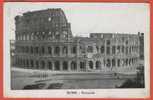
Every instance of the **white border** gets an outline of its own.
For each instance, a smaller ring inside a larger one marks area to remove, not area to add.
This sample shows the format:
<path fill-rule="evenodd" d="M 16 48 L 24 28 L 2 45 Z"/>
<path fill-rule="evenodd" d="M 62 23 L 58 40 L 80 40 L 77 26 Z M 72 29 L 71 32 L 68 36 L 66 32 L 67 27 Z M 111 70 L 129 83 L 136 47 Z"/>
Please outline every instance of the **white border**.
<path fill-rule="evenodd" d="M 57 90 L 25 90 L 27 91 L 21 90 L 11 90 L 10 87 L 10 56 L 9 58 L 10 52 L 9 53 L 10 48 L 9 41 L 11 32 L 10 34 L 8 30 L 10 27 L 8 27 L 9 21 L 8 16 L 5 12 L 7 5 L 7 3 L 5 3 L 4 6 L 4 41 L 3 47 L 4 55 L 3 53 L 4 60 L 3 61 L 4 67 L 3 65 L 4 71 L 3 69 L 4 75 L 4 81 L 3 79 L 4 87 L 4 96 L 10 98 L 20 98 L 18 97 L 27 98 L 148 98 L 150 95 L 150 35 L 149 33 L 145 33 L 144 37 L 145 43 L 144 41 L 145 49 L 145 88 L 143 89 L 78 89 L 72 90 L 77 92 L 77 94 L 67 94 L 67 91 L 71 91 L 70 89 L 63 90 L 65 89 Z M 82 91 L 88 91 L 96 93 L 94 94 L 83 94 L 79 93 Z M 148 13 L 149 11 L 149 5 L 147 4 L 141 3 L 142 5 L 146 5 L 147 8 L 148 6 Z M 148 16 L 148 19 L 145 19 L 148 21 L 148 25 L 150 22 L 150 16 Z M 120 4 L 114 3 L 112 3 L 118 5 Z M 148 28 L 148 30 L 150 30 L 150 26 Z M 151 14 L 147 14 L 149 15 Z"/>

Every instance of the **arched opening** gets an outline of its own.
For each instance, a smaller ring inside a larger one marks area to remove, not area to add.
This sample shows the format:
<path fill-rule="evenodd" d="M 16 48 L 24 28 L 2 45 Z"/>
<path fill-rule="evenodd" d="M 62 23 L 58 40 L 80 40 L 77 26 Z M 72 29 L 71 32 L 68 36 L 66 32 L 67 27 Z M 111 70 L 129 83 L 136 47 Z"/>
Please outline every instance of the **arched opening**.
<path fill-rule="evenodd" d="M 48 63 L 48 69 L 52 70 L 52 62 L 50 60 Z"/>
<path fill-rule="evenodd" d="M 42 47 L 42 54 L 46 53 L 45 52 L 45 49 L 43 45 Z"/>
<path fill-rule="evenodd" d="M 55 47 L 54 51 L 55 55 L 58 55 L 59 57 L 60 53 L 60 48 L 59 47 Z"/>
<path fill-rule="evenodd" d="M 120 67 L 120 59 L 118 59 L 118 67 Z"/>
<path fill-rule="evenodd" d="M 27 68 L 29 68 L 29 60 L 27 58 L 26 63 Z"/>
<path fill-rule="evenodd" d="M 68 70 L 68 63 L 69 62 L 65 61 L 63 63 L 63 70 Z"/>
<path fill-rule="evenodd" d="M 66 46 L 64 46 L 63 49 L 63 54 L 67 54 L 68 52 L 68 50 Z"/>
<path fill-rule="evenodd" d="M 76 54 L 77 50 L 76 46 L 73 46 L 71 52 L 72 54 Z"/>
<path fill-rule="evenodd" d="M 68 34 L 67 31 L 63 31 L 63 36 L 64 38 L 68 38 Z"/>
<path fill-rule="evenodd" d="M 105 50 L 103 49 L 105 49 L 104 46 L 101 46 L 101 53 L 104 53 Z"/>
<path fill-rule="evenodd" d="M 116 46 L 112 46 L 112 54 L 115 54 L 116 52 Z"/>
<path fill-rule="evenodd" d="M 26 50 L 25 50 L 27 54 L 29 52 L 29 48 L 30 47 L 26 46 Z"/>
<path fill-rule="evenodd" d="M 96 61 L 96 69 L 100 69 L 101 67 L 101 62 L 100 61 Z"/>
<path fill-rule="evenodd" d="M 96 46 L 97 53 L 99 53 L 99 48 L 100 47 Z"/>
<path fill-rule="evenodd" d="M 50 54 L 51 56 L 52 52 L 52 48 L 50 47 L 48 47 L 48 54 Z"/>
<path fill-rule="evenodd" d="M 110 59 L 107 59 L 107 65 L 106 63 L 107 67 L 109 67 L 111 66 L 111 62 Z"/>
<path fill-rule="evenodd" d="M 22 66 L 24 69 L 25 65 L 25 59 L 22 59 Z"/>
<path fill-rule="evenodd" d="M 92 53 L 93 51 L 93 47 L 92 46 L 88 46 L 87 48 L 87 52 Z"/>
<path fill-rule="evenodd" d="M 35 46 L 35 53 L 38 54 L 38 50 L 39 51 L 37 46 L 36 48 Z"/>
<path fill-rule="evenodd" d="M 41 61 L 41 69 L 44 69 L 45 67 L 45 62 L 43 61 Z"/>
<path fill-rule="evenodd" d="M 36 69 L 39 69 L 39 63 L 36 59 Z"/>
<path fill-rule="evenodd" d="M 112 59 L 112 67 L 116 66 L 116 64 L 115 59 Z"/>
<path fill-rule="evenodd" d="M 23 67 L 23 61 L 21 57 L 20 62 L 20 67 Z"/>
<path fill-rule="evenodd" d="M 56 39 L 60 39 L 60 35 L 58 31 L 55 32 L 55 37 Z"/>
<path fill-rule="evenodd" d="M 81 70 L 85 70 L 85 62 L 80 62 L 80 68 Z"/>
<path fill-rule="evenodd" d="M 33 47 L 31 45 L 31 54 L 33 54 Z"/>
<path fill-rule="evenodd" d="M 128 59 L 126 59 L 126 66 L 128 66 Z"/>
<path fill-rule="evenodd" d="M 89 61 L 89 65 L 90 69 L 93 69 L 93 62 L 91 61 Z"/>
<path fill-rule="evenodd" d="M 72 61 L 71 64 L 71 70 L 76 70 L 77 69 L 77 65 L 75 61 Z"/>
<path fill-rule="evenodd" d="M 35 67 L 34 66 L 34 63 L 32 59 L 30 60 L 31 68 Z"/>
<path fill-rule="evenodd" d="M 60 62 L 59 61 L 55 61 L 55 70 L 60 70 Z"/>
<path fill-rule="evenodd" d="M 129 59 L 129 66 L 131 66 L 131 59 Z"/>

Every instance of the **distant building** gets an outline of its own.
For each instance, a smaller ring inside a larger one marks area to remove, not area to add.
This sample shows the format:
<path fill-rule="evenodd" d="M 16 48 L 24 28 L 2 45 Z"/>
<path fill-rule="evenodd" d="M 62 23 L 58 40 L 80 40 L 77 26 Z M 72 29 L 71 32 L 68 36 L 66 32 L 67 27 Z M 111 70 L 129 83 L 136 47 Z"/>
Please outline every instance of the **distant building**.
<path fill-rule="evenodd" d="M 143 60 L 144 60 L 144 33 L 142 33 L 138 32 L 140 44 L 140 48 L 139 46 L 140 50 L 140 59 Z"/>
<path fill-rule="evenodd" d="M 71 31 L 71 25 L 67 20 L 65 15 L 62 9 L 48 9 L 46 10 L 36 11 L 24 13 L 22 16 L 16 16 L 15 19 L 16 29 L 15 34 L 14 47 L 14 51 L 12 59 L 12 66 L 27 69 L 51 70 L 54 71 L 98 71 L 123 72 L 132 72 L 136 71 L 140 57 L 140 38 L 139 34 L 131 34 L 109 33 L 90 33 L 90 37 L 74 37 Z"/>

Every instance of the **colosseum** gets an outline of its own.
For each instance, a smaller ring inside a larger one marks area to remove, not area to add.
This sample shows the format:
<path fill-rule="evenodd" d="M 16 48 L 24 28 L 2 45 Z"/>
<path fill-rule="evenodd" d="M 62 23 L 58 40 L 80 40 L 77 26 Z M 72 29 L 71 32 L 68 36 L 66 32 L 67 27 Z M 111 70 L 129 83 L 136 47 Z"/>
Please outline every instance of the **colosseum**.
<path fill-rule="evenodd" d="M 16 25 L 15 34 L 15 40 L 11 40 L 11 66 L 13 67 L 27 69 L 58 71 L 71 72 L 73 71 L 78 72 L 106 72 L 125 73 L 136 72 L 136 68 L 138 67 L 141 53 L 140 47 L 142 47 L 140 43 L 140 38 L 142 38 L 142 33 L 138 32 L 138 34 L 113 33 L 89 33 L 89 37 L 73 36 L 71 29 L 71 24 L 69 23 L 63 10 L 59 8 L 54 9 L 50 9 L 28 12 L 24 13 L 15 17 L 15 27 Z M 141 57 L 144 54 L 142 53 Z"/>

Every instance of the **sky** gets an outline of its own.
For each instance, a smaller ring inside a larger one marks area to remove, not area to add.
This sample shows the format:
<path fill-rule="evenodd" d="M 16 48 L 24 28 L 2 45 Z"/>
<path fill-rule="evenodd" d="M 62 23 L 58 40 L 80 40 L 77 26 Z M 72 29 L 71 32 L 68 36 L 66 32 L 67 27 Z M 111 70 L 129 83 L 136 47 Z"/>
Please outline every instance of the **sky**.
<path fill-rule="evenodd" d="M 12 2 L 10 3 L 5 3 L 4 8 L 4 23 L 7 29 L 10 34 L 12 39 L 14 38 L 15 25 L 14 21 L 14 17 L 18 15 L 22 15 L 24 13 L 28 11 L 31 11 L 42 10 L 50 8 L 62 8 L 68 20 L 71 24 L 71 28 L 73 36 L 88 36 L 90 32 L 91 33 L 122 33 L 137 34 L 138 32 L 149 33 L 149 29 L 150 27 L 149 22 L 150 17 L 149 12 L 149 4 L 141 3 L 138 4 L 134 3 L 87 3 L 56 3 L 58 2 L 52 3 L 47 2 L 41 3 L 28 3 L 30 2 L 24 3 L 20 2 L 16 3 L 17 2 Z"/>

